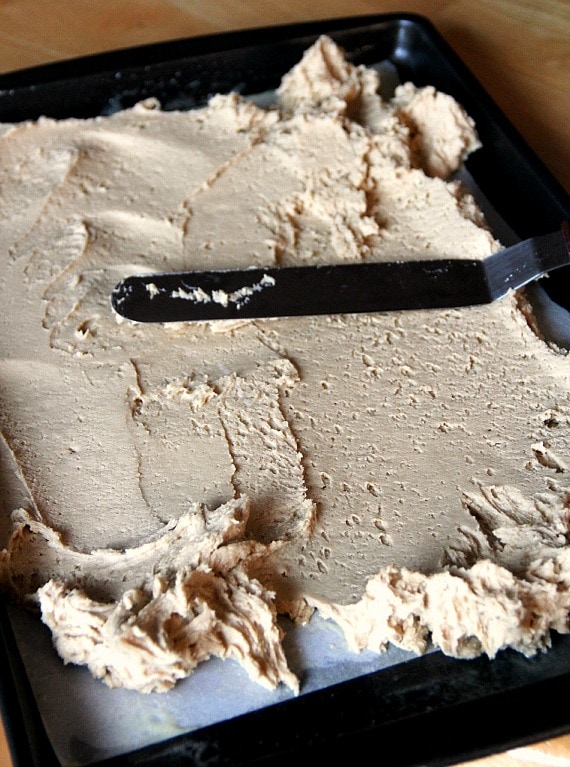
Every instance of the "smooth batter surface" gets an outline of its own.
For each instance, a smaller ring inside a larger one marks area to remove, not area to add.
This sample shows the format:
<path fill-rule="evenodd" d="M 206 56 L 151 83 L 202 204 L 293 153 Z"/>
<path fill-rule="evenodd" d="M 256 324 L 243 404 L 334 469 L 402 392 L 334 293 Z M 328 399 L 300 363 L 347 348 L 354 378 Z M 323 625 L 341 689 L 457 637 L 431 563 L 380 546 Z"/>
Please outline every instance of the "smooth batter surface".
<path fill-rule="evenodd" d="M 482 258 L 499 248 L 471 196 L 448 177 L 479 144 L 472 121 L 449 96 L 405 83 L 388 103 L 379 97 L 377 72 L 350 65 L 330 39 L 321 38 L 282 82 L 277 109 L 264 110 L 233 95 L 214 97 L 208 107 L 188 113 L 164 112 L 152 101 L 105 118 L 5 125 L 0 138 L 0 252 L 4 308 L 0 341 L 0 411 L 4 548 L 0 561 L 0 581 L 11 596 L 38 608 L 64 661 L 85 664 L 108 684 L 146 691 L 166 690 L 210 656 L 235 657 L 260 684 L 300 689 L 282 650 L 279 613 L 304 622 L 315 609 L 339 623 L 351 648 L 382 650 L 390 643 L 422 653 L 430 640 L 451 656 L 467 657 L 511 646 L 528 655 L 548 646 L 550 630 L 568 631 L 570 556 L 568 552 L 570 381 L 567 354 L 538 335 L 523 295 L 513 295 L 491 306 L 455 310 L 150 326 L 121 321 L 109 307 L 112 286 L 129 274 L 209 266 L 226 267 L 450 257 Z"/>

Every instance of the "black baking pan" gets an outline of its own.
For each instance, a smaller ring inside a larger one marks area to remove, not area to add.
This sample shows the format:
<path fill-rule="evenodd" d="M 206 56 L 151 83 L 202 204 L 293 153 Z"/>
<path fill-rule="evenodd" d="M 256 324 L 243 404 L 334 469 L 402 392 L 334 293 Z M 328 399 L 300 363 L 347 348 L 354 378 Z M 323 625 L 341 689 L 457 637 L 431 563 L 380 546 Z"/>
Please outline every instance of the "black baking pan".
<path fill-rule="evenodd" d="M 556 230 L 562 220 L 570 218 L 570 198 L 492 101 L 490 97 L 429 21 L 418 15 L 389 14 L 274 27 L 179 40 L 43 66 L 0 76 L 0 122 L 17 122 L 45 115 L 57 118 L 105 115 L 149 97 L 157 97 L 165 109 L 188 109 L 204 104 L 211 95 L 235 90 L 245 95 L 271 91 L 320 34 L 327 33 L 345 49 L 352 63 L 371 65 L 388 60 L 395 66 L 400 80 L 433 86 L 454 96 L 475 120 L 483 146 L 467 160 L 467 168 L 489 202 L 519 239 Z M 313 692 L 95 764 L 110 766 L 247 765 L 305 763 L 318 759 L 368 760 L 370 752 L 393 767 L 449 765 L 570 731 L 570 715 L 560 702 L 570 683 L 570 636 L 553 635 L 551 650 L 531 658 L 506 650 L 495 659 L 455 660 L 437 652 Z M 15 767 L 60 767 L 41 719 L 12 630 L 6 606 L 0 608 L 0 702 Z M 569 292 L 568 268 L 558 269 L 549 287 L 563 305 Z"/>

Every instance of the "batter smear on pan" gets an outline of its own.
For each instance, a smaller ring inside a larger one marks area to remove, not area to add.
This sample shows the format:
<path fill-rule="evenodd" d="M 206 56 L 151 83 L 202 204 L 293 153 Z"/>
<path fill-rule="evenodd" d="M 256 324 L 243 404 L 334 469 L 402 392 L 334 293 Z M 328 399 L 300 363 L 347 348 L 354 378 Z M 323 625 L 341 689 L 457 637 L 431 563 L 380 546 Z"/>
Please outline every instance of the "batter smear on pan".
<path fill-rule="evenodd" d="M 300 690 L 283 651 L 279 614 L 305 623 L 316 610 L 341 626 L 350 648 L 383 651 L 390 643 L 421 654 L 432 643 L 454 657 L 491 656 L 507 646 L 529 655 L 548 647 L 552 630 L 567 632 L 570 600 L 569 498 L 570 377 L 566 352 L 538 335 L 522 291 L 492 305 L 452 310 L 145 326 L 123 321 L 111 311 L 109 296 L 117 281 L 135 273 L 427 258 L 483 258 L 499 249 L 472 197 L 450 176 L 480 144 L 472 121 L 452 98 L 429 87 L 400 86 L 388 102 L 379 96 L 379 72 L 350 64 L 329 37 L 320 38 L 281 83 L 276 106 L 265 110 L 233 94 L 215 96 L 204 109 L 166 113 L 152 100 L 107 117 L 5 125 L 0 136 L 0 271 L 5 308 L 0 345 L 0 411 L 3 515 L 0 581 L 6 594 L 40 612 L 64 661 L 83 664 L 108 684 L 147 692 L 166 690 L 212 655 L 237 659 L 260 684 Z"/>

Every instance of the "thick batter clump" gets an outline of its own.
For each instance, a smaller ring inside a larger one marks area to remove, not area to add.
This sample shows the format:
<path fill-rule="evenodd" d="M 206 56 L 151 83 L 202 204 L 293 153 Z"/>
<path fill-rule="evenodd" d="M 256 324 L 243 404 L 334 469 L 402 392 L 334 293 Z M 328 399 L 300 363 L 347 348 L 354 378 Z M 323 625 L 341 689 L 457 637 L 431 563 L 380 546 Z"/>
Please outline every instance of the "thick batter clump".
<path fill-rule="evenodd" d="M 400 85 L 391 101 L 381 100 L 377 71 L 351 65 L 331 40 L 323 36 L 283 80 L 275 108 L 264 110 L 234 95 L 214 97 L 205 109 L 166 113 L 153 101 L 105 118 L 5 125 L 0 136 L 0 251 L 4 308 L 0 341 L 0 411 L 4 548 L 0 561 L 0 576 L 5 592 L 39 610 L 64 661 L 85 664 L 107 683 L 145 691 L 166 690 L 210 656 L 236 658 L 260 684 L 299 687 L 281 648 L 280 613 L 305 622 L 315 609 L 339 623 L 351 648 L 383 650 L 389 642 L 422 653 L 430 641 L 450 655 L 466 657 L 512 647 L 528 655 L 548 646 L 551 630 L 568 631 L 570 562 L 568 549 L 570 377 L 565 353 L 537 335 L 517 294 L 491 306 L 388 314 L 287 318 L 237 323 L 135 325 L 113 315 L 108 298 L 115 284 L 129 274 L 203 267 L 234 267 L 431 258 L 483 258 L 499 248 L 472 197 L 450 176 L 479 145 L 473 122 L 453 99 L 430 88 Z"/>

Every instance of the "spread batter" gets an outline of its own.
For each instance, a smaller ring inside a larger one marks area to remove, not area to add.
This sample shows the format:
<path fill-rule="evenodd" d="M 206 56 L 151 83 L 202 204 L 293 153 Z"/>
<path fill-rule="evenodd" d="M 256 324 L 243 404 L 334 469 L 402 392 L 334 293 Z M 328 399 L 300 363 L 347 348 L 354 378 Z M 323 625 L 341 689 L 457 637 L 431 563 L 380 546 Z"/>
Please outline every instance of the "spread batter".
<path fill-rule="evenodd" d="M 569 504 L 570 378 L 566 352 L 540 335 L 523 292 L 491 305 L 454 310 L 142 326 L 115 316 L 108 300 L 115 283 L 130 274 L 185 269 L 452 257 L 483 258 L 499 248 L 471 195 L 450 177 L 479 143 L 473 122 L 449 95 L 405 83 L 389 101 L 380 98 L 378 71 L 351 65 L 330 38 L 322 37 L 283 80 L 275 108 L 263 109 L 234 94 L 214 97 L 206 107 L 188 112 L 165 112 L 152 100 L 107 117 L 4 125 L 0 134 L 0 269 L 4 308 L 0 338 L 0 404 L 2 499 L 0 581 L 7 594 L 39 611 L 64 662 L 84 664 L 107 684 L 145 691 L 165 691 L 210 656 L 235 658 L 261 685 L 300 688 L 283 652 L 279 614 L 307 622 L 314 610 L 339 623 L 351 648 L 381 651 L 390 643 L 420 653 L 432 643 L 450 655 L 468 657 L 512 647 L 528 655 L 548 647 L 552 630 L 567 632 L 570 603 Z"/>

